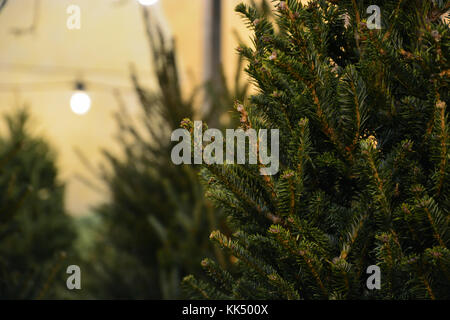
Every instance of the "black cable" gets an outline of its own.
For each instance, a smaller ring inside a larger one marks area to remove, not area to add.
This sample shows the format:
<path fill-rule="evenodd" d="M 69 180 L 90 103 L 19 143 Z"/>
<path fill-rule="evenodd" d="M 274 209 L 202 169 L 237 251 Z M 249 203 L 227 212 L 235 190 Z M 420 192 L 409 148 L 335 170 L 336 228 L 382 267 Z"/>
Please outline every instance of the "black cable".
<path fill-rule="evenodd" d="M 0 12 L 6 4 L 8 0 L 0 0 Z"/>
<path fill-rule="evenodd" d="M 131 78 L 129 72 L 125 70 L 109 68 L 83 67 L 72 67 L 53 65 L 34 65 L 15 63 L 10 63 L 0 62 L 0 71 L 7 72 L 21 72 L 25 73 L 46 74 L 78 74 L 85 75 L 86 73 L 93 74 L 103 75 L 127 78 Z M 141 78 L 146 76 L 151 77 L 152 75 L 151 71 L 147 70 L 139 72 Z"/>
<path fill-rule="evenodd" d="M 66 91 L 75 90 L 76 81 L 53 81 L 55 82 L 16 83 L 0 83 L 0 92 L 28 91 Z M 87 92 L 92 91 L 107 91 L 115 89 L 123 91 L 135 91 L 135 87 L 119 85 L 102 82 L 83 81 L 82 83 L 85 85 Z M 60 90 L 55 88 L 60 86 L 64 86 L 65 88 Z"/>

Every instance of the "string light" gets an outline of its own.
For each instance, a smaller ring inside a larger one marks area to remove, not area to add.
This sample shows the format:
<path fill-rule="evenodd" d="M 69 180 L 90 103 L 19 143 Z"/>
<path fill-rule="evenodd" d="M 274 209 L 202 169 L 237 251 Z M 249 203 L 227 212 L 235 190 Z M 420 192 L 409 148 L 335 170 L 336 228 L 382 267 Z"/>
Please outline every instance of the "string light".
<path fill-rule="evenodd" d="M 138 0 L 138 2 L 142 5 L 146 6 L 150 6 L 155 4 L 160 0 Z"/>
<path fill-rule="evenodd" d="M 84 84 L 81 82 L 77 82 L 76 85 L 76 90 L 74 94 L 72 96 L 70 101 L 70 105 L 72 110 L 75 114 L 82 115 L 86 114 L 90 109 L 91 107 L 91 100 L 88 94 L 86 93 Z"/>

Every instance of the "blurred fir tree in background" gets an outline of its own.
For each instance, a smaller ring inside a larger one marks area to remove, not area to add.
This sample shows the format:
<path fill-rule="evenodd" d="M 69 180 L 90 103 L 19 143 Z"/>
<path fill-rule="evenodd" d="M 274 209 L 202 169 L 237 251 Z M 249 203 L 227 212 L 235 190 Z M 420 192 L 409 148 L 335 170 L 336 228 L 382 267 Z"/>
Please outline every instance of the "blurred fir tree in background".
<path fill-rule="evenodd" d="M 102 170 L 101 177 L 111 194 L 111 201 L 98 208 L 94 224 L 85 236 L 93 242 L 83 241 L 81 248 L 88 276 L 85 289 L 88 298 L 119 299 L 174 299 L 182 297 L 180 287 L 181 279 L 189 273 L 200 274 L 201 270 L 198 262 L 204 255 L 216 259 L 226 269 L 228 262 L 227 256 L 211 244 L 207 237 L 212 229 L 218 229 L 228 232 L 222 214 L 205 199 L 203 189 L 198 178 L 198 168 L 174 165 L 171 160 L 171 150 L 174 144 L 170 140 L 171 132 L 177 128 L 185 116 L 196 116 L 228 127 L 233 119 L 226 117 L 224 106 L 232 105 L 234 98 L 244 99 L 249 85 L 241 85 L 242 58 L 239 62 L 233 90 L 228 88 L 224 77 L 220 88 L 215 88 L 206 83 L 187 98 L 183 97 L 179 76 L 175 46 L 172 42 L 166 40 L 158 26 L 151 21 L 148 11 L 143 9 L 144 19 L 159 88 L 156 92 L 149 92 L 142 87 L 133 72 L 132 79 L 141 103 L 139 118 L 131 117 L 123 104 L 117 118 L 119 129 L 119 141 L 123 154 L 117 155 L 104 151 L 111 169 Z M 195 107 L 200 92 L 209 95 L 212 105 L 207 115 Z"/>
<path fill-rule="evenodd" d="M 187 291 L 194 298 L 229 299 L 450 299 L 450 231 L 449 130 L 448 126 L 450 37 L 449 25 L 442 19 L 449 11 L 449 1 L 435 0 L 386 1 L 314 0 L 303 6 L 299 0 L 277 1 L 275 24 L 262 16 L 251 6 L 239 5 L 236 10 L 243 15 L 254 34 L 254 48 L 242 46 L 239 51 L 248 61 L 247 71 L 260 90 L 248 103 L 236 105 L 244 128 L 280 130 L 280 172 L 274 176 L 261 176 L 258 171 L 262 165 L 205 165 L 202 174 L 206 187 L 206 195 L 228 214 L 235 233 L 230 237 L 214 230 L 211 240 L 237 259 L 232 274 L 207 257 L 201 264 L 212 278 L 207 282 L 188 276 L 184 281 Z M 366 270 L 371 264 L 381 267 L 381 290 L 368 291 Z M 381 10 L 381 29 L 369 28 L 367 8 L 377 4 Z"/>
<path fill-rule="evenodd" d="M 42 299 L 59 298 L 64 295 L 66 279 L 65 266 L 73 256 L 72 245 L 76 237 L 71 218 L 67 216 L 64 207 L 64 186 L 58 179 L 54 153 L 46 142 L 41 138 L 32 136 L 28 131 L 29 115 L 26 110 L 20 110 L 14 114 L 5 116 L 8 133 L 0 135 L 0 299 Z"/>

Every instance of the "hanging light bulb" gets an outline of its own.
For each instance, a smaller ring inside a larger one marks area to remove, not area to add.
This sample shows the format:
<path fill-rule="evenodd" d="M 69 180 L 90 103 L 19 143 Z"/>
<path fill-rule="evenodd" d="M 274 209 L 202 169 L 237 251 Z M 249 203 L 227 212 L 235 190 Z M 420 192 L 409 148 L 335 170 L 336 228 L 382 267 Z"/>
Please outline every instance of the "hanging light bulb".
<path fill-rule="evenodd" d="M 141 5 L 148 6 L 156 4 L 159 0 L 138 0 L 138 1 Z"/>
<path fill-rule="evenodd" d="M 91 100 L 88 94 L 86 93 L 85 88 L 83 83 L 77 81 L 76 86 L 76 90 L 72 96 L 70 101 L 70 105 L 73 112 L 79 115 L 81 115 L 85 114 L 90 110 L 91 104 Z"/>

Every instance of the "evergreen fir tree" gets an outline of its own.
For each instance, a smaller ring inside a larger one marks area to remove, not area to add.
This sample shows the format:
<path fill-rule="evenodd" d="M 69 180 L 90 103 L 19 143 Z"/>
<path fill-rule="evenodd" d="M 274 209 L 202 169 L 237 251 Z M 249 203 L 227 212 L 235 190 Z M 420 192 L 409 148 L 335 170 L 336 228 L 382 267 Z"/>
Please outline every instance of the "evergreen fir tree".
<path fill-rule="evenodd" d="M 207 299 L 450 299 L 449 164 L 448 93 L 450 29 L 444 18 L 449 8 L 449 1 L 414 0 L 398 1 L 313 0 L 304 5 L 298 0 L 276 1 L 276 22 L 271 22 L 250 6 L 238 5 L 236 11 L 243 15 L 254 34 L 253 47 L 241 46 L 238 52 L 248 60 L 247 71 L 260 91 L 247 102 L 236 104 L 243 128 L 280 130 L 280 172 L 274 176 L 261 176 L 258 165 L 204 165 L 201 175 L 205 183 L 207 196 L 226 212 L 235 232 L 230 238 L 219 231 L 211 232 L 211 240 L 236 258 L 232 272 L 225 271 L 209 257 L 201 262 L 212 281 L 203 281 L 189 275 L 183 282 L 191 297 Z M 366 270 L 373 264 L 381 268 L 381 290 L 368 290 Z M 381 10 L 381 29 L 374 29 L 367 8 L 376 4 Z"/>
<path fill-rule="evenodd" d="M 65 286 L 66 282 L 65 266 L 72 255 L 72 245 L 75 235 L 70 217 L 65 214 L 64 203 L 64 186 L 58 179 L 54 153 L 46 142 L 41 138 L 33 137 L 28 130 L 29 115 L 27 111 L 21 110 L 12 115 L 5 116 L 8 134 L 0 136 L 0 295 L 0 299 L 38 299 L 61 298 L 66 290 Z"/>

